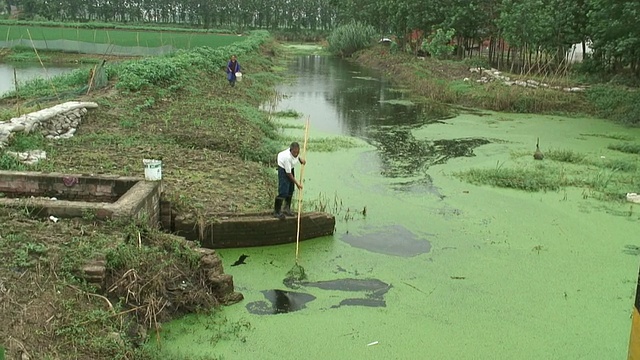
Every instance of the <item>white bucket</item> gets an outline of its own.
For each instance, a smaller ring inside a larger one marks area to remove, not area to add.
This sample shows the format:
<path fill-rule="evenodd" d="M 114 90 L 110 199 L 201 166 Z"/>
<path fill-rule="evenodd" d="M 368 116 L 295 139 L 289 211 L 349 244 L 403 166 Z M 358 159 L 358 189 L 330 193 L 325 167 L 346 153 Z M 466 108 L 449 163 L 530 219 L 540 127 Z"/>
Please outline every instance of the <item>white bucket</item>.
<path fill-rule="evenodd" d="M 144 159 L 143 160 L 145 175 L 145 179 L 151 181 L 157 181 L 162 179 L 162 160 Z"/>
<path fill-rule="evenodd" d="M 235 73 L 236 77 L 236 81 L 241 81 L 242 79 L 243 74 L 241 72 L 237 72 Z"/>

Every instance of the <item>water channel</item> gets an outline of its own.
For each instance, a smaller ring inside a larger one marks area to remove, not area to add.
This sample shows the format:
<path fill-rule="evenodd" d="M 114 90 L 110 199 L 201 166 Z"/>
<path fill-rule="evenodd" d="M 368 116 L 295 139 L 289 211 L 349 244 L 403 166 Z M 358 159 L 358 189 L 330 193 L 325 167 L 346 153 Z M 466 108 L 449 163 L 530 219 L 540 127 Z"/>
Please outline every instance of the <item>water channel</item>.
<path fill-rule="evenodd" d="M 15 90 L 15 83 L 17 78 L 18 85 L 37 78 L 49 78 L 73 71 L 78 66 L 46 66 L 46 71 L 40 64 L 24 63 L 16 64 L 0 63 L 0 97 L 8 92 Z"/>
<path fill-rule="evenodd" d="M 244 359 L 611 359 L 626 357 L 638 269 L 640 239 L 637 213 L 627 204 L 607 203 L 584 195 L 584 188 L 534 193 L 473 185 L 460 181 L 454 173 L 473 167 L 509 166 L 515 153 L 532 154 L 538 136 L 544 149 L 557 148 L 570 149 L 595 158 L 620 156 L 606 147 L 614 140 L 603 135 L 623 132 L 640 141 L 640 130 L 629 130 L 602 120 L 464 111 L 452 118 L 445 118 L 441 109 L 413 106 L 407 93 L 393 86 L 377 74 L 330 57 L 301 56 L 290 66 L 298 81 L 278 88 L 284 99 L 278 103 L 278 110 L 295 110 L 311 118 L 310 139 L 353 137 L 359 146 L 334 152 L 309 151 L 305 177 L 305 201 L 321 203 L 338 213 L 335 236 L 301 242 L 300 260 L 310 280 L 295 290 L 282 285 L 287 272 L 295 263 L 295 245 L 220 251 L 227 273 L 233 275 L 237 290 L 244 294 L 245 301 L 222 309 L 214 316 L 191 316 L 162 326 L 162 348 L 167 358 Z M 285 132 L 301 139 L 303 119 L 282 120 L 291 126 Z M 242 254 L 248 255 L 244 265 L 229 267 Z"/>

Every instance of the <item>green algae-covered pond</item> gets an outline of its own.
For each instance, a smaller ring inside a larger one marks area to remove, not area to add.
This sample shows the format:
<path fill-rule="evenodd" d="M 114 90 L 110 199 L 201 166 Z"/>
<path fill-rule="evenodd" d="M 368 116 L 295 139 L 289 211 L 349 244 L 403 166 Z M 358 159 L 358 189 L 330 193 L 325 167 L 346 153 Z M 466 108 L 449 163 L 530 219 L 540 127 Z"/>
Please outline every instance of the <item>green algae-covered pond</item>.
<path fill-rule="evenodd" d="M 640 206 L 615 199 L 615 193 L 640 192 L 640 188 L 624 188 L 637 184 L 640 156 L 608 149 L 611 145 L 640 143 L 640 130 L 627 129 L 601 120 L 460 111 L 453 119 L 415 104 L 375 74 L 328 57 L 301 56 L 290 70 L 299 74 L 298 82 L 279 88 L 285 97 L 278 105 L 279 110 L 295 110 L 311 118 L 310 144 L 325 138 L 352 137 L 354 146 L 333 152 L 308 151 L 305 173 L 305 202 L 308 210 L 323 208 L 337 215 L 336 235 L 300 243 L 300 262 L 310 278 L 295 289 L 285 286 L 282 281 L 295 262 L 295 245 L 220 251 L 227 273 L 233 275 L 236 288 L 246 299 L 211 316 L 192 316 L 162 326 L 161 342 L 166 358 L 217 359 L 617 359 L 626 357 L 630 328 L 630 318 L 640 262 Z M 530 170 L 560 180 L 572 178 L 572 186 L 543 191 L 527 191 L 472 183 L 463 175 L 474 169 L 493 171 L 504 169 Z M 286 119 L 286 134 L 302 139 L 302 119 Z M 542 151 L 549 154 L 541 163 L 532 159 L 538 137 Z M 580 161 L 564 161 L 553 153 L 579 155 Z M 241 266 L 229 266 L 243 254 L 248 256 Z M 601 165 L 611 161 L 624 162 L 625 168 Z"/>

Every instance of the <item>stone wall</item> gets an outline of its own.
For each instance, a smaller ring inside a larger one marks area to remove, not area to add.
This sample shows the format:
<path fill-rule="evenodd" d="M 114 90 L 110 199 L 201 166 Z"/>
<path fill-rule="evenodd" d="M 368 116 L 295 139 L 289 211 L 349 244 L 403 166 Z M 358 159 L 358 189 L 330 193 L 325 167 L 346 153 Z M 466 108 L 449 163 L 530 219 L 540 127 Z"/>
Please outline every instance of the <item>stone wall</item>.
<path fill-rule="evenodd" d="M 27 114 L 5 121 L 0 121 L 0 149 L 6 147 L 14 134 L 20 132 L 30 133 L 36 131 L 38 131 L 48 138 L 53 139 L 67 138 L 72 137 L 79 125 L 87 114 L 89 109 L 98 108 L 97 103 L 91 102 L 85 102 L 71 101 Z"/>

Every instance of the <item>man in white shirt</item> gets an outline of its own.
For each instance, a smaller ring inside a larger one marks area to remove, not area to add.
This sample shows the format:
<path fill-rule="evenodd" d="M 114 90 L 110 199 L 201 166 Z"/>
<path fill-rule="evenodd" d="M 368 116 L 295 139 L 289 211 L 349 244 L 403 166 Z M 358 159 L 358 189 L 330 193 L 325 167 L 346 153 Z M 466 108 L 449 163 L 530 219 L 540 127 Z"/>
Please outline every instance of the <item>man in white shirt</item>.
<path fill-rule="evenodd" d="M 278 194 L 275 199 L 273 216 L 283 220 L 287 216 L 295 216 L 295 214 L 291 212 L 291 203 L 294 190 L 294 185 L 300 190 L 302 190 L 302 184 L 295 179 L 294 166 L 300 163 L 304 165 L 306 161 L 299 157 L 300 146 L 297 142 L 293 142 L 288 149 L 286 149 L 278 153 L 277 157 L 278 171 Z M 280 210 L 284 201 L 285 206 L 283 211 Z"/>

